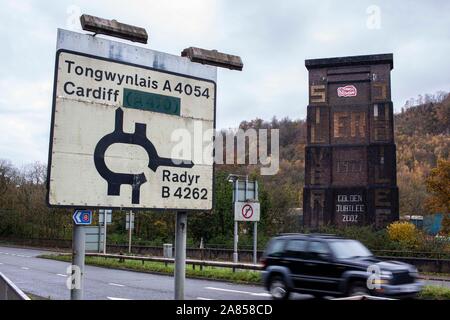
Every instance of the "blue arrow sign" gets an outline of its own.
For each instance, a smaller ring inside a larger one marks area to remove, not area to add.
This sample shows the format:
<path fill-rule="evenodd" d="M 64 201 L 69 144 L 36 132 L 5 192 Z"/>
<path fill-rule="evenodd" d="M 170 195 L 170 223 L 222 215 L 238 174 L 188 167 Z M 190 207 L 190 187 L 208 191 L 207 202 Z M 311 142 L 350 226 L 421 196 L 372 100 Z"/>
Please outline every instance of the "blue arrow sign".
<path fill-rule="evenodd" d="M 75 224 L 80 225 L 90 225 L 92 222 L 92 212 L 89 210 L 76 210 L 73 215 L 73 220 Z"/>

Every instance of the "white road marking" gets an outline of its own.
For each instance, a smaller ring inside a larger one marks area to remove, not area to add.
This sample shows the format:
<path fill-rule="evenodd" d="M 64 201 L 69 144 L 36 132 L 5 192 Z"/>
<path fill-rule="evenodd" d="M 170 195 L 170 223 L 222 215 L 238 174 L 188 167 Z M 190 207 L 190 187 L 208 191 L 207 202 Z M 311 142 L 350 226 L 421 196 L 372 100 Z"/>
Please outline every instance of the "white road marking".
<path fill-rule="evenodd" d="M 29 270 L 29 268 L 27 267 L 21 267 L 21 269 L 25 270 Z"/>
<path fill-rule="evenodd" d="M 66 277 L 69 275 L 63 274 L 55 274 L 58 276 L 62 277 Z"/>
<path fill-rule="evenodd" d="M 267 293 L 261 292 L 262 293 L 250 292 L 238 290 L 229 289 L 212 287 L 205 287 L 205 289 L 221 291 L 233 293 L 250 294 L 248 295 L 259 296 L 271 296 Z"/>
<path fill-rule="evenodd" d="M 0 265 L 3 265 L 3 263 L 0 263 Z"/>
<path fill-rule="evenodd" d="M 122 298 L 112 297 L 107 297 L 107 299 L 112 300 L 132 300 L 130 299 Z"/>
<path fill-rule="evenodd" d="M 111 283 L 107 283 L 112 286 L 124 287 L 125 286 L 121 284 Z"/>
<path fill-rule="evenodd" d="M 271 294 L 267 293 L 253 293 L 252 295 L 256 296 L 267 297 L 271 297 Z"/>
<path fill-rule="evenodd" d="M 201 297 L 197 297 L 198 300 L 213 300 L 213 299 Z"/>

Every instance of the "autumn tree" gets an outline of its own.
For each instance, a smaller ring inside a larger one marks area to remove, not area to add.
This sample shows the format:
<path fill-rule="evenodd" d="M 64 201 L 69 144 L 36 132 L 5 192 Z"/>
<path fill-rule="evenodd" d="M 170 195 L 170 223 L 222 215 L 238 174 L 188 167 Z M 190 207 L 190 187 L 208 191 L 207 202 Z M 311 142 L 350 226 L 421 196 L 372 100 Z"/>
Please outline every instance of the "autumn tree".
<path fill-rule="evenodd" d="M 442 224 L 442 232 L 446 234 L 450 234 L 450 160 L 440 159 L 438 161 L 437 167 L 432 169 L 429 176 L 426 180 L 426 184 L 429 195 L 426 201 L 426 205 L 429 210 L 433 212 L 442 212 L 444 216 Z"/>

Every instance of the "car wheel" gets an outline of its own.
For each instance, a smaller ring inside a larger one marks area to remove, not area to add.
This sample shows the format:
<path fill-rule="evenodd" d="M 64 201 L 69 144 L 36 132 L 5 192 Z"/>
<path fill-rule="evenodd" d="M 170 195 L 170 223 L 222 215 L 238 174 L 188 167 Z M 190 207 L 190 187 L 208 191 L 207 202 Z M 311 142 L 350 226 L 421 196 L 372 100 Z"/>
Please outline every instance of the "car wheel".
<path fill-rule="evenodd" d="M 290 292 L 289 288 L 284 280 L 281 276 L 275 276 L 271 278 L 269 286 L 269 291 L 273 299 L 278 300 L 286 300 L 289 298 Z"/>
<path fill-rule="evenodd" d="M 353 282 L 350 286 L 349 290 L 348 291 L 348 296 L 371 295 L 370 294 L 370 292 L 367 287 L 365 283 L 366 282 L 358 281 L 357 282 Z"/>

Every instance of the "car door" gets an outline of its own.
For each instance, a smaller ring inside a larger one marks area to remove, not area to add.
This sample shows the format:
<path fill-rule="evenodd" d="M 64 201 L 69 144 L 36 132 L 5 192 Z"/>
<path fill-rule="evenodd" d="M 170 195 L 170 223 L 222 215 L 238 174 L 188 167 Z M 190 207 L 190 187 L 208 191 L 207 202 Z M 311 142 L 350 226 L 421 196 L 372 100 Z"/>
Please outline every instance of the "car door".
<path fill-rule="evenodd" d="M 326 241 L 314 240 L 309 242 L 307 250 L 307 255 L 308 259 L 305 263 L 305 277 L 308 282 L 307 288 L 316 291 L 337 292 L 340 279 L 341 278 L 336 276 L 336 266 L 333 260 L 331 251 Z"/>
<path fill-rule="evenodd" d="M 287 267 L 290 271 L 293 282 L 296 289 L 303 288 L 306 286 L 306 282 L 304 280 L 305 268 L 305 264 L 306 252 L 308 241 L 305 239 L 290 239 L 287 243 L 285 247 L 285 251 L 284 256 L 281 260 L 281 264 Z"/>
<path fill-rule="evenodd" d="M 276 239 L 276 238 L 271 240 L 266 249 L 264 253 L 264 259 L 266 260 L 266 264 L 267 266 L 276 265 L 281 265 L 280 260 L 284 255 L 285 240 L 281 239 Z"/>

